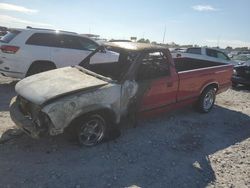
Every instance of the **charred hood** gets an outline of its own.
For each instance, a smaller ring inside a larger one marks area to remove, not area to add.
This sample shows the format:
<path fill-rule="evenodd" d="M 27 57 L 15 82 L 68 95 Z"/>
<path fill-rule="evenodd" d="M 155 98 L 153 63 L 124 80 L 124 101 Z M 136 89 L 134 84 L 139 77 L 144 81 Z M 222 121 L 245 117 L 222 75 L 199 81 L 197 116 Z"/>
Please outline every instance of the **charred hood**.
<path fill-rule="evenodd" d="M 67 95 L 73 92 L 81 91 L 85 91 L 91 89 L 96 89 L 109 83 L 107 80 L 99 78 L 81 70 L 75 67 L 65 67 L 67 68 L 62 68 L 34 75 L 26 78 L 18 82 L 15 88 L 16 92 L 21 96 L 33 103 L 40 105 L 50 100 L 63 96 Z"/>

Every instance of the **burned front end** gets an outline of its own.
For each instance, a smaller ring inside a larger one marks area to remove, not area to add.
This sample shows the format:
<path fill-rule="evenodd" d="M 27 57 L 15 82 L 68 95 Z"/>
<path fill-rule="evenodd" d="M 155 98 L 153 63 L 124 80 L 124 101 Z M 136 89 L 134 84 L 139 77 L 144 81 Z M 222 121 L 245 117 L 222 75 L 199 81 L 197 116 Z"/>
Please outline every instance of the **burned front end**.
<path fill-rule="evenodd" d="M 26 133 L 30 136 L 34 138 L 38 138 L 40 137 L 48 134 L 48 128 L 51 123 L 50 119 L 49 118 L 45 113 L 41 111 L 41 107 L 27 100 L 20 96 L 17 96 L 12 99 L 10 106 L 10 114 L 11 118 L 19 128 L 20 128 Z"/>

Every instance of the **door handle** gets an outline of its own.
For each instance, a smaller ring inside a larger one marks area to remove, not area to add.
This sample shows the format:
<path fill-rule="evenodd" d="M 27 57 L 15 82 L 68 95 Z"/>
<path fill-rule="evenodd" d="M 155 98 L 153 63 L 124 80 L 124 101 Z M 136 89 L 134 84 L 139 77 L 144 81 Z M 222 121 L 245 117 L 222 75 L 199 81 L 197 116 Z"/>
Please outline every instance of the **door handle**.
<path fill-rule="evenodd" d="M 167 82 L 166 86 L 167 84 L 167 87 L 172 87 L 173 86 L 173 82 Z"/>

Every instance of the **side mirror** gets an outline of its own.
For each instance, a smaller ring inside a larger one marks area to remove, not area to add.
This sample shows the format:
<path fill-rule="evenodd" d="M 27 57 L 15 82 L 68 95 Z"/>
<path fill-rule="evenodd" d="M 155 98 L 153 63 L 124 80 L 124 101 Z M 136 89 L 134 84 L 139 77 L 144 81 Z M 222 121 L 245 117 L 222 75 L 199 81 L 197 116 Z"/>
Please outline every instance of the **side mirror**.
<path fill-rule="evenodd" d="M 106 53 L 106 50 L 104 46 L 100 46 L 99 52 L 104 53 Z"/>

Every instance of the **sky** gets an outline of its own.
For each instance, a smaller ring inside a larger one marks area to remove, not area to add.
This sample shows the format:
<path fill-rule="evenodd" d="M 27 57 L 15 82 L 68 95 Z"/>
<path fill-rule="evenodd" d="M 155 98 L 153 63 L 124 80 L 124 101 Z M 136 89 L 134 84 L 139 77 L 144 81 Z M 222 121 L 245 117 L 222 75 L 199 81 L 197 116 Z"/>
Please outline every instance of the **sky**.
<path fill-rule="evenodd" d="M 113 39 L 130 39 L 130 37 L 145 38 L 149 39 L 150 41 L 163 42 L 164 31 L 165 29 L 165 43 L 191 44 L 226 47 L 226 46 L 239 47 L 250 46 L 250 0 L 244 0 L 173 0 L 77 0 L 73 0 L 69 1 L 57 0 L 0 0 L 0 25 L 10 27 L 24 27 L 28 26 L 46 28 L 58 29 L 83 33 L 99 34 L 102 38 Z"/>

